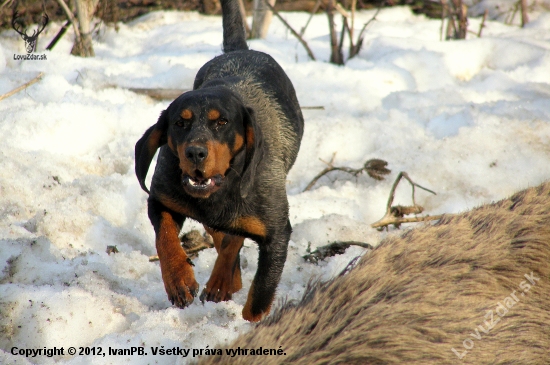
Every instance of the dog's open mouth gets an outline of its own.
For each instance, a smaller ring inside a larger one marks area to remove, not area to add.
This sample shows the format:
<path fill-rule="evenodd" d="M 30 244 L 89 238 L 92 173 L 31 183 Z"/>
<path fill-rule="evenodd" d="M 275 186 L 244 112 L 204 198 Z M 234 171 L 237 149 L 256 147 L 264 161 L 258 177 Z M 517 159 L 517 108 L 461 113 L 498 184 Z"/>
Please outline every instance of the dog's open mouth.
<path fill-rule="evenodd" d="M 216 175 L 210 178 L 199 177 L 197 176 L 193 177 L 189 175 L 182 175 L 182 184 L 187 193 L 193 196 L 200 197 L 206 197 L 217 190 L 221 185 L 223 181 L 223 175 Z"/>
<path fill-rule="evenodd" d="M 212 186 L 215 185 L 215 181 L 212 179 L 205 179 L 193 178 L 189 176 L 185 177 L 184 178 L 184 184 L 188 184 L 192 187 L 198 189 L 207 189 Z"/>

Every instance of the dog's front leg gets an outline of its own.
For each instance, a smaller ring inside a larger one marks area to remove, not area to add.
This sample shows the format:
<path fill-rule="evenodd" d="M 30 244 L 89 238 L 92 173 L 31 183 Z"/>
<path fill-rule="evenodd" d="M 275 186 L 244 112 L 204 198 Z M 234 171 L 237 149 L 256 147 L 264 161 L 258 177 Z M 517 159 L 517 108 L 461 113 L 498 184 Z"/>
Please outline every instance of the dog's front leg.
<path fill-rule="evenodd" d="M 178 307 L 182 308 L 192 303 L 198 291 L 199 286 L 195 279 L 191 261 L 183 249 L 178 235 L 185 219 L 183 215 L 173 212 L 157 201 L 151 198 L 148 201 L 148 213 L 156 234 L 156 247 L 160 262 L 162 277 L 169 300 Z"/>
<path fill-rule="evenodd" d="M 291 226 L 288 220 L 285 228 L 271 237 L 266 238 L 265 242 L 259 244 L 259 251 L 258 268 L 255 276 L 249 291 L 247 301 L 243 309 L 242 314 L 244 319 L 253 322 L 258 322 L 270 312 L 271 306 L 275 296 L 275 292 L 282 274 L 287 255 L 288 244 L 291 233 Z"/>

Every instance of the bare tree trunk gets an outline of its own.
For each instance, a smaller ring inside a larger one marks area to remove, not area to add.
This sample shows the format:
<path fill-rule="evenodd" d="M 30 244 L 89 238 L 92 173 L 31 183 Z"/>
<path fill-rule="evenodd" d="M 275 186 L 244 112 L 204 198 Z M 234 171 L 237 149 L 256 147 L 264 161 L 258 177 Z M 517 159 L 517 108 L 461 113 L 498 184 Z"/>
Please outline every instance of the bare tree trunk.
<path fill-rule="evenodd" d="M 527 4 L 527 0 L 520 0 L 521 14 L 521 27 L 525 27 L 529 20 L 528 17 Z"/>
<path fill-rule="evenodd" d="M 99 0 L 74 0 L 76 7 L 78 22 L 78 26 L 80 35 L 80 39 L 75 39 L 75 43 L 71 51 L 71 54 L 83 57 L 94 57 L 95 53 L 92 45 L 91 22 L 92 19 Z"/>
<path fill-rule="evenodd" d="M 467 5 L 463 4 L 462 0 L 452 0 L 455 8 L 456 16 L 458 23 L 458 29 L 455 35 L 455 39 L 466 39 L 468 21 L 467 18 Z"/>
<path fill-rule="evenodd" d="M 330 35 L 331 49 L 331 53 L 330 62 L 334 64 L 340 65 L 344 65 L 342 50 L 338 43 L 337 35 L 335 27 L 334 17 L 335 9 L 335 5 L 334 0 L 329 0 L 327 6 L 326 10 L 329 24 Z"/>
<path fill-rule="evenodd" d="M 277 0 L 254 0 L 253 20 L 251 29 L 250 38 L 266 38 L 267 34 L 272 18 L 272 12 L 266 4 L 265 2 L 268 1 L 270 5 L 274 6 Z"/>

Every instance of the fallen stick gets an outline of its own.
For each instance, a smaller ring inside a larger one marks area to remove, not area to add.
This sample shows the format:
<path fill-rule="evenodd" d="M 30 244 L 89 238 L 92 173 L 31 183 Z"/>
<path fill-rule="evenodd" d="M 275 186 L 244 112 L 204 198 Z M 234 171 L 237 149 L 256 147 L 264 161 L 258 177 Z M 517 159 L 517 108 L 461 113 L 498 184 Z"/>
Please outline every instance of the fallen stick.
<path fill-rule="evenodd" d="M 40 81 L 44 74 L 42 71 L 40 74 L 33 79 L 23 85 L 16 88 L 9 92 L 2 95 L 0 95 L 0 101 L 9 97 L 23 90 L 37 82 Z"/>
<path fill-rule="evenodd" d="M 304 260 L 315 264 L 323 260 L 328 257 L 330 257 L 344 253 L 346 249 L 353 245 L 373 250 L 373 246 L 367 243 L 354 241 L 336 241 L 324 246 L 318 247 L 315 251 L 311 252 L 309 244 L 307 250 L 307 254 L 303 256 Z"/>
<path fill-rule="evenodd" d="M 388 227 L 389 225 L 393 225 L 398 228 L 403 223 L 409 223 L 441 219 L 442 215 L 418 217 L 411 217 L 407 218 L 403 215 L 410 214 L 419 214 L 423 212 L 424 208 L 415 203 L 415 186 L 435 195 L 436 193 L 413 182 L 406 172 L 400 172 L 391 189 L 387 204 L 386 212 L 383 218 L 371 225 L 371 227 L 381 230 Z M 412 196 L 413 206 L 391 206 L 395 197 L 395 191 L 397 186 L 402 178 L 405 178 L 412 185 Z"/>
<path fill-rule="evenodd" d="M 360 174 L 366 171 L 369 176 L 374 179 L 378 180 L 382 180 L 385 178 L 381 175 L 384 175 L 388 174 L 392 171 L 386 168 L 387 162 L 383 160 L 377 159 L 371 159 L 365 162 L 362 168 L 356 169 L 345 167 L 341 167 L 333 166 L 334 156 L 335 158 L 335 152 L 331 159 L 332 160 L 328 162 L 322 161 L 328 166 L 312 179 L 312 180 L 306 187 L 303 191 L 307 191 L 311 189 L 316 183 L 320 178 L 332 171 L 342 171 L 353 175 L 357 177 Z"/>
<path fill-rule="evenodd" d="M 323 106 L 301 106 L 301 109 L 304 110 L 325 110 L 325 107 Z"/>

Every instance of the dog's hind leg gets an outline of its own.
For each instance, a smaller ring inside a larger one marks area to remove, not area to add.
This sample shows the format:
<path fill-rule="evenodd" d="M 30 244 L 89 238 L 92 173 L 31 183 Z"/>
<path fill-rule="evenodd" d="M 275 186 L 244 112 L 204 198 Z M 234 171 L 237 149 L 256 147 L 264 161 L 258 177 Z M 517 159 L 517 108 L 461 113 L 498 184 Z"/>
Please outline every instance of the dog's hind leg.
<path fill-rule="evenodd" d="M 216 261 L 209 280 L 202 292 L 200 296 L 201 301 L 212 301 L 217 302 L 230 300 L 233 294 L 242 288 L 241 272 L 240 265 L 240 257 L 239 253 L 244 241 L 244 237 L 236 236 L 213 230 L 205 226 L 206 231 L 213 237 L 215 247 L 218 254 Z"/>
<path fill-rule="evenodd" d="M 150 198 L 148 201 L 148 211 L 150 220 L 154 227 L 156 235 L 156 247 L 160 262 L 162 277 L 169 300 L 175 305 L 182 308 L 192 303 L 198 290 L 199 286 L 195 279 L 191 261 L 183 249 L 178 235 L 185 219 L 183 215 L 174 212 L 168 209 L 156 200 Z"/>

